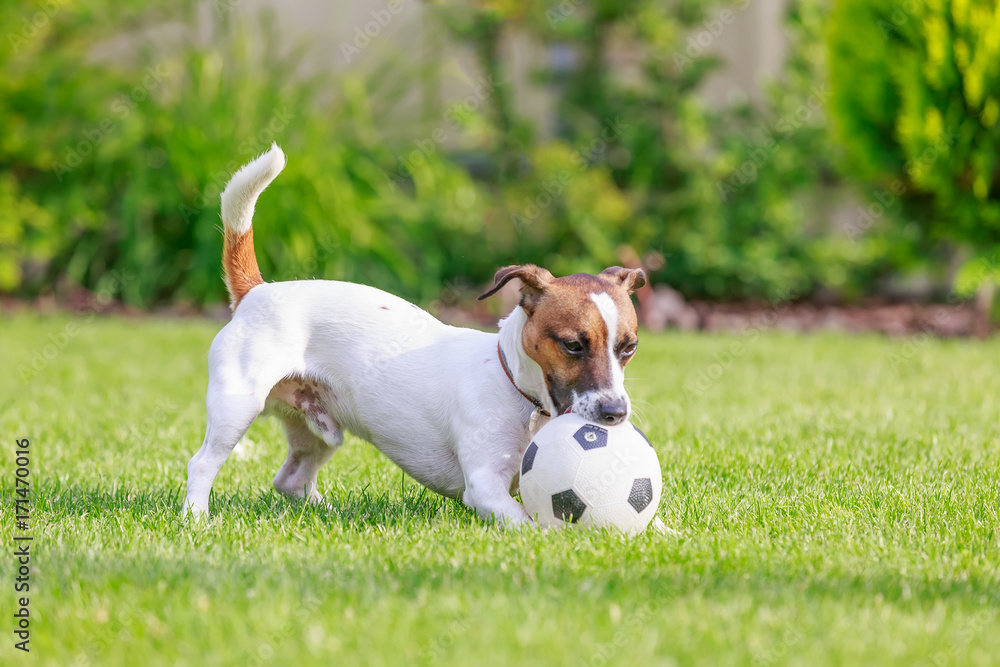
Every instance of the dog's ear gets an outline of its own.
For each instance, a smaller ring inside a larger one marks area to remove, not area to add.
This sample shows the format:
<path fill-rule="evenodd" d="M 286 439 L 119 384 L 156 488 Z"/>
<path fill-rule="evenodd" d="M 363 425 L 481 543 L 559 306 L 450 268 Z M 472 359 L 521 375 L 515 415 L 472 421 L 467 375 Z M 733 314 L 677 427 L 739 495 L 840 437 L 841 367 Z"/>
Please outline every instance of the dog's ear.
<path fill-rule="evenodd" d="M 501 268 L 495 274 L 493 286 L 479 296 L 477 300 L 482 300 L 494 294 L 512 279 L 517 277 L 521 282 L 521 305 L 530 315 L 534 305 L 555 278 L 548 270 L 528 263 L 527 265 L 514 265 Z"/>
<path fill-rule="evenodd" d="M 605 278 L 612 282 L 625 288 L 629 295 L 646 284 L 646 278 L 644 270 L 640 268 L 631 269 L 616 266 L 610 267 L 601 272 L 600 276 Z"/>

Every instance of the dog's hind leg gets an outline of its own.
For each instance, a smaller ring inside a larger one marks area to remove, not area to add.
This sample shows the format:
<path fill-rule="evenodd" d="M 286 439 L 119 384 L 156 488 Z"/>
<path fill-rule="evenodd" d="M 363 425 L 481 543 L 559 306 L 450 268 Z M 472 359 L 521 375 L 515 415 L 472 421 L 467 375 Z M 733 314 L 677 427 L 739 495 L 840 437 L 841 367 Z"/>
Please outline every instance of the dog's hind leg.
<path fill-rule="evenodd" d="M 322 502 L 322 497 L 317 488 L 317 478 L 319 469 L 333 456 L 343 441 L 343 432 L 336 427 L 323 431 L 324 438 L 317 436 L 309 427 L 306 420 L 296 415 L 282 417 L 289 447 L 287 458 L 275 477 L 273 483 L 275 489 L 287 495 L 306 499 L 313 502 Z"/>
<path fill-rule="evenodd" d="M 206 399 L 207 415 L 207 429 L 203 445 L 190 461 L 188 467 L 188 481 L 184 512 L 199 516 L 207 516 L 211 487 L 220 469 L 236 445 L 256 418 L 264 409 L 269 390 L 286 374 L 287 361 L 271 353 L 272 345 L 248 345 L 251 329 L 241 321 L 234 319 L 215 338 L 209 352 L 209 385 Z"/>
<path fill-rule="evenodd" d="M 210 388 L 206 403 L 208 410 L 208 424 L 203 445 L 188 464 L 187 496 L 183 513 L 207 517 L 209 497 L 212 485 L 221 467 L 249 427 L 264 408 L 264 398 L 248 394 L 231 394 L 222 390 L 214 391 Z"/>

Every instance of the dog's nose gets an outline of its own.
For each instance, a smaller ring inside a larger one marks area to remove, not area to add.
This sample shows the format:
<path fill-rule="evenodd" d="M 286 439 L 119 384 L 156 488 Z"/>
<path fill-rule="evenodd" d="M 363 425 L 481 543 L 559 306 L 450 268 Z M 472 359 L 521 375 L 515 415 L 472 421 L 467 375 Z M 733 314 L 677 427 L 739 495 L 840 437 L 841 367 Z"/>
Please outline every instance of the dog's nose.
<path fill-rule="evenodd" d="M 626 400 L 621 399 L 614 400 L 600 403 L 599 408 L 599 415 L 600 421 L 608 425 L 616 425 L 625 420 L 628 412 L 628 406 Z"/>

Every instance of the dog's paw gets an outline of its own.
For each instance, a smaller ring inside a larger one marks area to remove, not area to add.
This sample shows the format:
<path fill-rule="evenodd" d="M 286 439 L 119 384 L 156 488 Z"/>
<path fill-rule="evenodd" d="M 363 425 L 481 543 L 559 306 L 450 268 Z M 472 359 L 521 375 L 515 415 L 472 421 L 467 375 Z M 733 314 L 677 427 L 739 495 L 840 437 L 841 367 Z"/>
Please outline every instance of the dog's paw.
<path fill-rule="evenodd" d="M 181 512 L 181 520 L 193 525 L 203 525 L 208 523 L 210 517 L 208 511 L 202 509 L 197 507 L 191 506 L 185 503 Z"/>
<path fill-rule="evenodd" d="M 482 517 L 487 524 L 502 530 L 532 530 L 539 527 L 535 521 L 528 516 L 526 512 L 522 511 L 516 514 L 510 513 L 499 514 L 495 513 L 487 517 Z"/>
<path fill-rule="evenodd" d="M 532 519 L 527 517 L 523 519 L 510 521 L 505 523 L 503 527 L 519 531 L 533 531 L 541 527 Z"/>
<path fill-rule="evenodd" d="M 308 497 L 308 503 L 316 506 L 326 511 L 336 511 L 336 507 L 321 495 L 317 493 Z"/>
<path fill-rule="evenodd" d="M 671 528 L 667 527 L 659 516 L 655 516 L 649 527 L 657 534 L 663 536 L 673 536 L 677 537 L 682 536 L 680 532 Z"/>

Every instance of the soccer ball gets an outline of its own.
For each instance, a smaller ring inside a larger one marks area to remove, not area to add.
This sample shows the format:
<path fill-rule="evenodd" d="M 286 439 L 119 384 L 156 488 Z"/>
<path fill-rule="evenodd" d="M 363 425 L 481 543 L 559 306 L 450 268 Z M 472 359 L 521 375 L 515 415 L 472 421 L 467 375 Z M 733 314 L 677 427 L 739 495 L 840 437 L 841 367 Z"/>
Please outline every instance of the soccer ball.
<path fill-rule="evenodd" d="M 594 424 L 571 412 L 555 418 L 539 430 L 523 454 L 520 475 L 520 494 L 525 509 L 540 525 L 552 527 L 581 526 L 616 529 L 627 534 L 638 534 L 646 528 L 657 512 L 662 490 L 662 474 L 655 451 L 643 433 L 628 422 L 610 427 Z"/>

